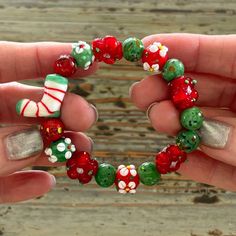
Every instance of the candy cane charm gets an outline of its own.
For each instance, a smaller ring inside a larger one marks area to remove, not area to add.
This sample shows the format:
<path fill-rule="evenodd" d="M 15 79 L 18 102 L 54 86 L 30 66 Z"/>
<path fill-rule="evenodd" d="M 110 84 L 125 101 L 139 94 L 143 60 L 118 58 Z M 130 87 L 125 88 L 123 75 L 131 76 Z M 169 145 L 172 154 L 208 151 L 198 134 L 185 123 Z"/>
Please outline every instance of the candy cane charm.
<path fill-rule="evenodd" d="M 16 106 L 16 110 L 19 115 L 27 117 L 59 117 L 60 115 L 60 109 L 66 92 L 68 87 L 68 81 L 66 78 L 56 74 L 51 74 L 46 77 L 44 85 L 44 93 L 42 98 L 41 101 L 37 102 L 33 101 L 29 99 L 23 99 L 19 101 L 18 102 Z"/>

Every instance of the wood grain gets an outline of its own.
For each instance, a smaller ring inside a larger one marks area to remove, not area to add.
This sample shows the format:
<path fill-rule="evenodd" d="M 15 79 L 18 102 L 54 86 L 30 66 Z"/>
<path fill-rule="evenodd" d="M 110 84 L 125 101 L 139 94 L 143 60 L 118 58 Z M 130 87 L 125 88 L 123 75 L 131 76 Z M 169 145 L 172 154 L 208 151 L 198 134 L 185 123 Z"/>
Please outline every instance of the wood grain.
<path fill-rule="evenodd" d="M 104 189 L 98 188 L 94 182 L 86 186 L 82 186 L 77 183 L 66 178 L 64 168 L 56 168 L 48 170 L 56 175 L 58 184 L 53 191 L 40 198 L 16 205 L 4 205 L 0 207 L 0 235 L 9 236 L 63 235 L 90 236 L 122 235 L 163 236 L 197 236 L 210 235 L 217 236 L 236 235 L 236 194 L 228 192 L 206 185 L 190 181 L 181 176 L 175 174 L 164 176 L 161 184 L 151 188 L 140 186 L 137 196 L 122 196 L 117 194 L 113 188 Z M 100 0 L 45 0 L 41 1 L 33 0 L 0 0 L 0 25 L 1 39 L 6 40 L 26 42 L 33 41 L 59 41 L 63 42 L 81 40 L 90 41 L 95 37 L 111 34 L 123 40 L 129 36 L 143 37 L 150 34 L 164 32 L 187 32 L 207 34 L 230 34 L 236 32 L 236 0 L 230 0 L 144 0 L 122 0 L 118 1 Z M 84 97 L 98 108 L 100 115 L 98 122 L 87 134 L 95 140 L 94 154 L 100 161 L 107 160 L 116 165 L 122 162 L 127 163 L 131 162 L 137 165 L 144 160 L 152 160 L 154 154 L 173 139 L 162 134 L 157 134 L 151 127 L 144 113 L 136 109 L 132 104 L 129 98 L 129 88 L 133 83 L 142 79 L 145 74 L 139 64 L 130 64 L 122 61 L 112 66 L 102 64 L 99 71 L 94 75 L 79 81 L 71 81 L 70 90 Z M 29 81 L 35 85 L 42 85 L 42 81 Z"/>

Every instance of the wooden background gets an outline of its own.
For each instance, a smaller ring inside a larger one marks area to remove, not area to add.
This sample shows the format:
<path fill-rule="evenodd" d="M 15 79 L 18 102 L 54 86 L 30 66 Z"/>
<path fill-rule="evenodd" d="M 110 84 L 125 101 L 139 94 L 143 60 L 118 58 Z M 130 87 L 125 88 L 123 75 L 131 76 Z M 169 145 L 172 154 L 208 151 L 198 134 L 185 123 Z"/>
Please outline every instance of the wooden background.
<path fill-rule="evenodd" d="M 74 236 L 113 236 L 120 235 L 127 236 L 132 234 L 138 236 L 171 236 L 236 235 L 236 194 L 217 189 L 213 187 L 189 181 L 180 176 L 172 174 L 164 177 L 161 185 L 152 188 L 140 187 L 137 196 L 125 196 L 117 194 L 113 188 L 105 189 L 99 188 L 93 183 L 83 187 L 65 177 L 63 168 L 48 170 L 56 175 L 58 184 L 52 192 L 38 199 L 15 205 L 1 205 L 0 210 L 0 235 L 9 236 L 37 236 L 41 235 Z M 95 37 L 111 34 L 122 40 L 130 36 L 143 37 L 149 34 L 163 32 L 186 32 L 210 34 L 228 34 L 236 32 L 236 0 L 230 0 L 134 0 L 122 0 L 118 1 L 98 0 L 46 0 L 42 1 L 30 0 L 0 0 L 0 35 L 2 40 L 24 41 L 74 41 L 78 39 L 90 42 Z M 99 120 L 88 134 L 95 140 L 94 155 L 100 160 L 110 160 L 114 163 L 131 161 L 137 164 L 145 159 L 152 158 L 153 154 L 170 141 L 165 135 L 157 134 L 150 126 L 144 113 L 137 110 L 130 102 L 128 95 L 129 86 L 134 82 L 141 80 L 144 74 L 139 65 L 129 65 L 123 61 L 112 66 L 102 64 L 100 71 L 77 84 L 73 83 L 71 89 L 96 105 L 101 114 Z"/>

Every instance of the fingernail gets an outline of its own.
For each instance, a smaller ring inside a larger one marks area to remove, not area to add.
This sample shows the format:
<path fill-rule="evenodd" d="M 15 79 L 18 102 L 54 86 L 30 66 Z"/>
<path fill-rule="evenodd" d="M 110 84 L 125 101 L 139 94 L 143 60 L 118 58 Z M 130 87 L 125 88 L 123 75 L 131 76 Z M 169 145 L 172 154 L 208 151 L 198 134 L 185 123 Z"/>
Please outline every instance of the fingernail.
<path fill-rule="evenodd" d="M 209 147 L 216 148 L 223 148 L 226 146 L 229 136 L 232 126 L 220 121 L 209 119 L 205 119 L 201 128 L 199 133 L 201 137 L 201 143 Z"/>
<path fill-rule="evenodd" d="M 155 102 L 151 104 L 148 108 L 146 112 L 146 115 L 149 120 L 150 118 L 150 112 L 153 107 L 154 106 L 158 104 L 158 102 Z"/>
<path fill-rule="evenodd" d="M 50 174 L 51 180 L 51 185 L 53 189 L 56 185 L 56 180 L 55 176 L 54 176 Z"/>
<path fill-rule="evenodd" d="M 9 160 L 19 160 L 34 156 L 42 152 L 43 148 L 43 141 L 40 133 L 38 129 L 34 128 L 29 128 L 31 129 L 27 129 L 15 132 L 11 134 L 6 137 L 5 142 L 7 154 Z"/>
<path fill-rule="evenodd" d="M 91 153 L 93 150 L 94 144 L 94 140 L 93 142 L 92 138 L 88 137 L 90 141 L 91 145 Z"/>
<path fill-rule="evenodd" d="M 95 116 L 95 124 L 98 120 L 98 116 L 99 117 L 97 109 L 93 104 L 90 104 L 91 108 L 94 110 Z"/>

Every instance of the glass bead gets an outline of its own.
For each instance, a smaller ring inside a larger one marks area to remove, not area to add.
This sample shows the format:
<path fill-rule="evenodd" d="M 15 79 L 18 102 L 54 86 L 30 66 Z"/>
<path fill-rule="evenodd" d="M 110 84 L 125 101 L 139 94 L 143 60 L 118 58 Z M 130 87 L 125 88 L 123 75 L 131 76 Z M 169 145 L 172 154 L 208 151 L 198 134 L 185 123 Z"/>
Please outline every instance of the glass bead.
<path fill-rule="evenodd" d="M 192 152 L 192 151 L 196 150 L 200 143 L 200 137 L 196 131 L 190 130 L 186 130 L 179 132 L 179 133 L 176 138 L 176 144 L 184 151 L 188 153 Z"/>
<path fill-rule="evenodd" d="M 102 61 L 107 64 L 113 64 L 118 60 L 122 59 L 123 56 L 122 43 L 115 38 L 114 36 L 109 36 L 109 35 L 102 38 L 98 38 L 93 40 L 92 43 L 93 52 L 96 60 L 98 61 Z"/>
<path fill-rule="evenodd" d="M 139 179 L 140 177 L 140 182 L 144 184 L 145 185 L 151 186 L 157 184 L 160 180 L 160 173 L 158 172 L 157 171 L 155 164 L 152 162 L 145 162 L 140 165 L 138 169 Z"/>
<path fill-rule="evenodd" d="M 75 59 L 69 55 L 63 55 L 59 57 L 60 58 L 56 60 L 54 64 L 54 72 L 62 76 L 69 77 L 76 73 L 77 68 Z"/>
<path fill-rule="evenodd" d="M 182 112 L 180 116 L 180 121 L 182 126 L 187 129 L 192 130 L 196 130 L 201 128 L 203 121 L 204 118 L 203 117 L 202 113 L 200 109 L 196 107 L 191 107 L 193 108 L 189 108 L 183 111 Z"/>
<path fill-rule="evenodd" d="M 115 167 L 111 165 L 106 163 L 101 163 L 103 164 L 100 164 L 96 175 L 95 178 L 96 181 L 99 186 L 104 187 L 108 187 L 112 185 L 113 185 L 114 181 L 115 181 L 116 171 Z"/>
<path fill-rule="evenodd" d="M 45 145 L 50 144 L 50 143 L 59 139 L 64 135 L 64 126 L 63 122 L 59 119 L 56 119 L 52 118 L 54 119 L 49 119 L 42 121 L 42 123 L 40 125 L 40 131 L 43 138 L 44 142 Z"/>
<path fill-rule="evenodd" d="M 168 146 L 165 150 L 165 151 L 170 157 L 171 161 L 177 161 L 181 163 L 185 162 L 185 161 L 187 157 L 186 151 L 185 153 L 184 151 L 180 149 L 178 145 L 177 145 L 172 144 Z"/>
<path fill-rule="evenodd" d="M 150 45 L 146 48 L 144 50 L 142 56 L 143 69 L 147 71 L 156 73 L 160 73 L 168 58 L 167 51 L 168 53 L 168 48 L 158 42 L 154 42 L 154 43 Z"/>
<path fill-rule="evenodd" d="M 142 56 L 143 50 L 144 50 L 144 46 L 141 40 L 134 37 L 129 37 L 131 38 L 127 38 L 123 43 L 123 52 L 124 58 L 128 61 L 135 62 L 139 60 Z"/>
<path fill-rule="evenodd" d="M 176 78 L 169 83 L 170 95 L 171 99 L 173 103 L 178 109 L 183 110 L 187 108 L 193 107 L 196 102 L 198 98 L 198 93 L 196 89 L 195 88 L 196 80 L 194 80 L 188 77 L 182 76 Z"/>
<path fill-rule="evenodd" d="M 72 158 L 68 160 L 66 164 L 67 168 L 67 174 L 69 178 L 74 179 L 78 179 L 81 184 L 85 184 L 91 181 L 92 180 L 92 176 L 96 175 L 98 170 L 98 163 L 95 159 L 91 159 L 90 154 L 86 152 L 79 152 L 75 154 L 74 154 Z"/>
<path fill-rule="evenodd" d="M 92 49 L 90 45 L 83 41 L 79 41 L 78 43 L 73 43 L 72 46 L 72 50 L 71 55 L 76 61 L 77 66 L 82 68 L 82 69 L 86 70 L 90 67 L 93 62 L 95 58 L 93 54 L 93 53 Z"/>
<path fill-rule="evenodd" d="M 168 82 L 176 78 L 177 77 L 182 76 L 184 73 L 184 66 L 182 62 L 180 60 L 176 59 L 169 59 L 166 63 L 163 68 L 162 75 L 164 79 Z"/>
<path fill-rule="evenodd" d="M 115 183 L 116 187 L 119 192 L 120 193 L 124 194 L 128 193 L 132 193 L 132 194 L 136 193 L 136 188 L 138 187 L 139 183 L 139 176 L 136 170 L 134 165 L 130 165 L 126 166 L 124 165 L 120 165 L 117 170 L 116 175 Z"/>
<path fill-rule="evenodd" d="M 51 143 L 49 147 L 45 149 L 45 154 L 50 157 L 48 157 L 48 160 L 53 163 L 58 162 L 64 162 L 71 158 L 73 154 L 76 150 L 75 146 L 72 142 L 70 138 L 64 137 L 52 143 Z"/>

